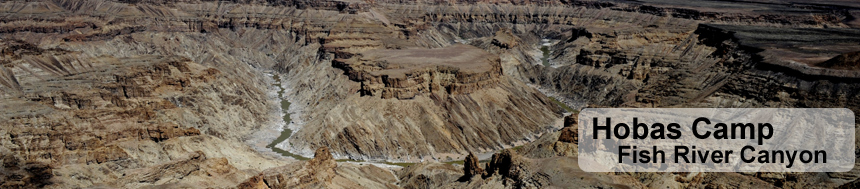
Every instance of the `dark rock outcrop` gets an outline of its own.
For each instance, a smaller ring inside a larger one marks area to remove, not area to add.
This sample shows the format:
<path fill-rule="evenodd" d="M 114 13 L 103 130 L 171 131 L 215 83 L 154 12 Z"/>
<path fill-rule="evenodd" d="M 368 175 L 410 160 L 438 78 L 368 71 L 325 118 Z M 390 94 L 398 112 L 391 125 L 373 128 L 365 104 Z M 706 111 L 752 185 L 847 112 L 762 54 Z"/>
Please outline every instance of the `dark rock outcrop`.
<path fill-rule="evenodd" d="M 567 41 L 565 42 L 572 42 L 582 37 L 589 38 L 589 39 L 593 37 L 591 33 L 585 28 L 576 28 L 571 30 L 571 34 Z"/>
<path fill-rule="evenodd" d="M 240 188 L 342 188 L 395 188 L 397 187 L 389 183 L 395 180 L 389 171 L 371 165 L 365 166 L 358 166 L 354 164 L 348 164 L 338 165 L 326 146 L 316 149 L 314 158 L 306 162 L 296 162 L 285 166 L 272 168 L 265 171 L 244 181 L 235 187 Z"/>
<path fill-rule="evenodd" d="M 471 178 L 476 175 L 482 175 L 484 171 L 483 170 L 479 165 L 479 162 L 477 158 L 474 154 L 470 153 L 469 154 L 466 158 L 465 157 L 463 170 L 465 179 L 466 178 Z"/>
<path fill-rule="evenodd" d="M 256 176 L 250 178 L 236 187 L 241 188 L 321 188 L 333 184 L 332 180 L 336 175 L 335 170 L 337 164 L 326 147 L 317 148 L 314 158 L 306 162 L 301 162 L 287 166 L 274 168 L 265 171 Z"/>
<path fill-rule="evenodd" d="M 528 169 L 528 163 L 526 159 L 521 156 L 517 155 L 515 151 L 511 150 L 503 150 L 502 152 L 494 154 L 490 160 L 486 165 L 484 177 L 488 177 L 497 174 L 507 178 L 511 178 L 515 180 L 522 180 L 521 176 L 525 176 Z"/>
<path fill-rule="evenodd" d="M 834 69 L 849 70 L 860 70 L 860 51 L 852 52 L 839 55 L 833 58 L 819 64 L 815 66 L 817 66 Z"/>
<path fill-rule="evenodd" d="M 502 29 L 498 31 L 497 31 L 493 37 L 492 40 L 492 44 L 497 46 L 501 48 L 510 49 L 515 47 L 520 44 L 519 38 L 514 35 L 509 29 Z"/>
<path fill-rule="evenodd" d="M 577 125 L 578 114 L 570 114 L 572 115 L 565 116 L 564 119 L 564 127 L 560 132 L 560 134 L 558 138 L 558 141 L 562 142 L 571 143 L 577 143 L 578 145 L 578 123 Z"/>

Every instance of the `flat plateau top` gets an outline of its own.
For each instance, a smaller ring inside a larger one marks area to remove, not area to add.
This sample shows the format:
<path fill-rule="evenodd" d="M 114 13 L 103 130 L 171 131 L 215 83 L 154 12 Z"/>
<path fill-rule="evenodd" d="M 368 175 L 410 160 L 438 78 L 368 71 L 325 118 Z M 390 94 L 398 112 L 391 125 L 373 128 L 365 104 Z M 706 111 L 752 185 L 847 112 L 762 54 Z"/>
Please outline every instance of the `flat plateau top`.
<path fill-rule="evenodd" d="M 479 48 L 469 45 L 458 44 L 446 47 L 433 49 L 382 49 L 372 50 L 362 53 L 363 57 L 360 59 L 375 62 L 386 62 L 387 64 L 382 70 L 371 72 L 376 75 L 389 75 L 397 77 L 412 70 L 433 66 L 445 66 L 458 68 L 462 71 L 475 72 L 477 73 L 491 71 L 493 62 L 498 57 Z"/>

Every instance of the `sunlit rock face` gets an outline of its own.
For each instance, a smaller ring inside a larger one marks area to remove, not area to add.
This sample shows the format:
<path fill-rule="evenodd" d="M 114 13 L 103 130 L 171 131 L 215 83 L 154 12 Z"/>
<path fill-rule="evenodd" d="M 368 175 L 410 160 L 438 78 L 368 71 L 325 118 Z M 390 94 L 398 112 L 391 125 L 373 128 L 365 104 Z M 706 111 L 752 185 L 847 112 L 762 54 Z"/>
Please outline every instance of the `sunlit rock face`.
<path fill-rule="evenodd" d="M 189 182 L 213 179 L 205 185 L 231 184 L 242 180 L 247 175 L 238 169 L 253 169 L 249 161 L 258 161 L 257 167 L 280 165 L 271 159 L 257 155 L 244 144 L 235 142 L 247 136 L 265 120 L 266 111 L 265 96 L 260 89 L 238 87 L 237 82 L 253 85 L 214 68 L 202 65 L 184 57 L 144 55 L 127 57 L 91 56 L 80 52 L 56 49 L 43 49 L 22 41 L 3 41 L 7 59 L 2 68 L 2 102 L 3 112 L 0 130 L 3 134 L 2 150 L 4 155 L 3 187 L 34 187 L 52 185 L 73 187 L 99 184 L 115 186 L 137 187 L 162 184 L 167 178 L 184 177 Z M 229 155 L 236 153 L 249 153 L 253 155 L 245 157 Z"/>
<path fill-rule="evenodd" d="M 845 107 L 860 112 L 857 64 L 860 6 L 851 1 L 817 1 L 814 5 L 803 1 L 694 1 L 436 0 L 402 1 L 398 0 L 172 1 L 149 0 L 131 1 L 58 0 L 50 1 L 0 1 L 0 114 L 0 187 L 102 187 L 123 188 L 150 187 L 266 187 L 270 186 L 372 188 L 425 187 L 457 188 L 550 187 L 643 187 L 662 188 L 707 187 L 829 187 L 857 185 L 858 171 L 842 173 L 741 173 L 591 174 L 577 169 L 575 127 L 561 128 L 562 109 L 548 95 L 573 108 L 590 107 Z M 265 146 L 278 136 L 280 112 L 287 112 L 293 122 L 285 124 L 296 133 L 276 147 L 307 157 L 321 155 L 312 163 L 287 159 L 269 153 Z M 426 162 L 402 169 L 333 161 L 344 159 Z M 268 72 L 280 75 L 289 109 L 280 111 Z M 468 161 L 470 180 L 462 180 L 463 167 L 433 161 L 461 160 L 471 152 L 476 156 Z M 521 150 L 499 153 L 489 168 L 483 163 L 493 152 L 519 145 Z M 549 65 L 541 64 L 539 47 L 547 43 Z"/>
<path fill-rule="evenodd" d="M 350 79 L 349 83 L 359 83 L 357 92 L 348 96 L 344 99 L 350 103 L 337 105 L 324 115 L 332 117 L 311 123 L 321 126 L 301 128 L 295 135 L 298 139 L 291 142 L 294 146 L 315 145 L 329 146 L 336 155 L 360 159 L 392 159 L 409 161 L 438 158 L 473 151 L 484 151 L 501 148 L 516 141 L 525 139 L 552 128 L 560 110 L 544 96 L 520 82 L 502 75 L 500 60 L 497 56 L 470 45 L 454 45 L 438 48 L 376 49 L 354 54 L 349 59 L 333 59 L 333 66 L 344 70 L 344 75 Z"/>
<path fill-rule="evenodd" d="M 246 143 L 273 130 L 277 100 L 272 98 L 265 71 L 282 74 L 289 99 L 300 112 L 295 114 L 295 134 L 282 148 L 307 156 L 319 147 L 326 147 L 337 158 L 414 161 L 463 155 L 468 151 L 485 152 L 509 146 L 549 130 L 561 111 L 542 94 L 519 81 L 502 75 L 501 61 L 497 55 L 467 45 L 451 46 L 447 38 L 411 40 L 407 37 L 430 28 L 418 25 L 399 28 L 384 10 L 367 8 L 378 4 L 340 1 L 287 3 L 245 2 L 241 3 L 140 1 L 136 2 L 71 1 L 0 2 L 4 16 L 0 31 L 3 38 L 0 82 L 3 110 L 2 130 L 4 158 L 9 162 L 3 186 L 37 186 L 83 187 L 97 185 L 114 187 L 185 186 L 189 183 L 217 186 L 236 184 L 267 168 L 288 164 L 292 161 L 261 154 L 256 143 Z M 419 57 L 424 51 L 403 57 L 380 57 L 410 68 L 402 77 L 392 77 L 388 86 L 378 77 L 363 91 L 361 81 L 353 80 L 340 68 L 333 65 L 334 59 L 349 59 L 351 55 L 385 56 L 388 51 L 407 51 L 412 49 L 442 50 L 459 61 L 441 62 Z M 424 81 L 411 75 L 432 78 Z"/>
<path fill-rule="evenodd" d="M 349 59 L 340 59 L 334 60 L 334 65 L 345 70 L 350 79 L 362 83 L 361 93 L 365 95 L 376 96 L 383 98 L 411 99 L 418 95 L 436 93 L 444 93 L 456 95 L 465 94 L 487 88 L 493 88 L 499 84 L 502 72 L 499 58 L 481 49 L 467 45 L 455 45 L 447 47 L 432 49 L 387 49 L 371 50 L 360 54 Z"/>

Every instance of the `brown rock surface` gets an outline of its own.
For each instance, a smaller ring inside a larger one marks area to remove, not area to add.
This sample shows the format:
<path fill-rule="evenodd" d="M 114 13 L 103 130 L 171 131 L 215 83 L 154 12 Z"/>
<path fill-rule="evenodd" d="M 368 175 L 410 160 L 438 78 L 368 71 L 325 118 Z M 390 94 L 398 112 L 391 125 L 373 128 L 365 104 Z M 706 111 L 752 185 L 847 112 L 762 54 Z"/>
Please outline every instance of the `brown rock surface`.
<path fill-rule="evenodd" d="M 200 65 L 186 58 L 174 56 L 140 56 L 120 58 L 105 56 L 94 57 L 78 52 L 59 49 L 44 49 L 23 41 L 3 40 L 4 60 L 0 85 L 3 111 L 0 132 L 4 133 L 2 148 L 9 162 L 23 162 L 16 164 L 6 164 L 3 169 L 7 171 L 1 184 L 5 187 L 54 185 L 66 187 L 100 185 L 116 187 L 175 184 L 218 178 L 226 182 L 206 182 L 213 185 L 240 181 L 246 174 L 233 167 L 230 162 L 257 159 L 262 166 L 270 166 L 273 162 L 253 153 L 247 145 L 224 144 L 224 140 L 198 136 L 219 135 L 225 140 L 237 140 L 250 133 L 251 126 L 265 119 L 250 112 L 265 112 L 261 91 L 224 84 L 237 82 L 217 69 Z M 156 168 L 191 152 L 196 154 L 193 162 L 176 163 L 195 167 Z M 229 110 L 244 109 L 243 113 L 228 115 L 215 115 L 210 111 L 197 111 L 188 107 Z M 245 128 L 210 123 L 224 123 L 231 120 L 244 119 L 249 126 Z M 201 167 L 213 172 L 197 179 L 190 179 Z M 251 154 L 246 158 L 225 157 L 225 151 Z M 134 169 L 150 169 L 149 176 L 133 176 Z M 168 179 L 172 173 L 190 178 L 182 180 Z M 224 149 L 217 150 L 207 149 L 206 145 L 222 145 Z M 176 141 L 186 141 L 180 149 L 172 147 Z M 243 169 L 251 169 L 250 162 L 240 163 Z M 172 116 L 183 116 L 185 119 L 173 119 Z M 162 171 L 179 171 L 170 173 L 156 173 Z M 207 140 L 210 144 L 197 146 Z M 246 98 L 237 99 L 240 94 Z M 213 90 L 224 91 L 217 94 Z M 184 140 L 190 137 L 196 140 Z"/>
<path fill-rule="evenodd" d="M 453 95 L 464 94 L 487 88 L 492 88 L 498 85 L 501 72 L 501 67 L 498 58 L 481 49 L 466 45 L 453 45 L 448 47 L 433 49 L 384 49 L 372 50 L 361 53 L 349 59 L 337 59 L 332 62 L 335 66 L 344 70 L 350 79 L 361 83 L 360 93 L 364 95 L 377 96 L 384 98 L 411 99 L 418 95 L 437 93 L 445 93 Z"/>
<path fill-rule="evenodd" d="M 317 149 L 314 158 L 306 162 L 299 162 L 282 167 L 278 167 L 267 170 L 262 173 L 247 180 L 243 183 L 238 185 L 239 188 L 258 188 L 263 186 L 257 185 L 261 182 L 265 183 L 268 188 L 320 188 L 334 184 L 332 180 L 336 175 L 335 171 L 337 164 L 325 146 Z"/>
<path fill-rule="evenodd" d="M 562 142 L 571 143 L 577 143 L 578 145 L 578 123 L 577 125 L 578 114 L 570 114 L 572 115 L 565 116 L 564 119 L 564 128 L 559 132 L 561 132 L 558 138 L 558 141 Z"/>
<path fill-rule="evenodd" d="M 449 164 L 437 163 L 423 163 L 410 166 L 398 171 L 402 187 L 407 188 L 645 188 L 645 186 L 638 182 L 635 178 L 628 175 L 621 175 L 586 173 L 581 170 L 575 157 L 559 157 L 532 159 L 521 156 L 510 150 L 505 150 L 495 154 L 485 168 L 486 172 L 482 177 L 474 177 L 470 179 L 462 180 L 457 170 Z"/>
<path fill-rule="evenodd" d="M 519 43 L 519 38 L 512 34 L 510 30 L 506 29 L 502 29 L 498 31 L 497 31 L 493 37 L 492 40 L 492 44 L 493 44 L 502 48 L 508 49 L 516 47 L 520 42 Z"/>
<path fill-rule="evenodd" d="M 0 176 L 0 187 L 209 187 L 232 186 L 247 180 L 247 186 L 261 186 L 295 172 L 307 180 L 284 182 L 301 186 L 390 188 L 399 187 L 597 187 L 836 187 L 858 179 L 857 171 L 842 173 L 685 174 L 584 173 L 578 170 L 574 129 L 552 127 L 561 110 L 539 90 L 574 108 L 586 107 L 845 107 L 858 111 L 858 72 L 852 69 L 852 56 L 833 57 L 858 51 L 858 4 L 853 1 L 695 1 L 558 1 L 554 0 L 418 1 L 406 2 L 394 0 L 358 1 L 333 0 L 321 1 L 117 1 L 57 0 L 53 1 L 4 1 L 0 3 L 0 155 L 4 162 Z M 281 161 L 259 154 L 268 150 L 256 143 L 270 141 L 277 103 L 272 98 L 262 70 L 277 71 L 283 79 L 290 105 L 292 137 L 278 146 L 300 155 L 311 156 L 317 148 L 327 146 L 332 156 L 306 162 Z M 464 171 L 453 165 L 427 162 L 399 170 L 396 177 L 383 168 L 352 163 L 332 163 L 330 158 L 342 158 L 414 161 L 498 150 L 536 139 L 517 150 L 521 157 L 509 151 L 499 154 L 487 178 L 475 177 L 466 182 L 456 182 Z M 550 39 L 550 66 L 540 64 L 536 46 L 541 39 Z M 465 58 L 453 63 L 423 58 L 421 53 L 437 53 Z M 339 61 L 355 63 L 361 67 L 335 67 Z M 490 65 L 488 71 L 459 65 Z M 834 57 L 835 64 L 816 65 Z"/>
<path fill-rule="evenodd" d="M 469 153 L 469 154 L 464 161 L 464 168 L 463 166 L 464 177 L 470 179 L 474 176 L 477 175 L 483 175 L 484 171 L 481 167 L 480 169 L 478 158 L 472 153 Z"/>
<path fill-rule="evenodd" d="M 392 173 L 388 171 L 372 165 L 358 166 L 354 164 L 344 163 L 339 165 L 332 156 L 326 147 L 317 148 L 314 158 L 306 162 L 298 162 L 284 166 L 272 168 L 264 171 L 258 175 L 250 178 L 236 187 L 239 188 L 398 188 L 391 183 L 396 179 Z"/>
<path fill-rule="evenodd" d="M 815 66 L 817 66 L 835 69 L 852 70 L 860 70 L 860 51 L 852 52 L 839 55 L 833 58 L 819 64 Z"/>
<path fill-rule="evenodd" d="M 345 23 L 339 23 L 326 35 L 319 35 L 321 50 L 332 54 L 323 61 L 330 61 L 334 67 L 326 67 L 328 63 L 317 63 L 313 69 L 325 70 L 326 74 L 296 71 L 291 78 L 315 78 L 297 81 L 302 85 L 313 86 L 318 84 L 309 81 L 325 81 L 327 85 L 337 87 L 310 87 L 298 92 L 292 101 L 300 106 L 317 107 L 299 118 L 306 124 L 316 126 L 299 128 L 290 140 L 280 143 L 280 147 L 305 156 L 310 154 L 308 148 L 328 145 L 335 157 L 366 160 L 418 161 L 424 159 L 439 159 L 452 154 L 461 155 L 469 151 L 482 152 L 497 149 L 535 136 L 552 128 L 552 121 L 557 118 L 560 109 L 537 91 L 524 85 L 519 81 L 503 76 L 500 59 L 480 49 L 466 45 L 438 44 L 438 39 L 390 39 L 404 34 L 413 35 L 410 30 L 399 34 L 380 22 L 358 19 Z M 422 30 L 424 26 L 414 25 L 413 29 Z M 412 47 L 401 45 L 411 43 Z"/>

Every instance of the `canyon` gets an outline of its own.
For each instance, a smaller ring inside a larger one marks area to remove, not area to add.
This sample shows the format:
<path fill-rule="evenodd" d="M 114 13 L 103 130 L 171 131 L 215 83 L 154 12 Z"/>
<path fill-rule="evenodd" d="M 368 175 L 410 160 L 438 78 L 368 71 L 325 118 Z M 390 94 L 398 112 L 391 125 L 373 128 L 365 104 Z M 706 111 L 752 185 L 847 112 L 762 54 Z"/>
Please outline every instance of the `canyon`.
<path fill-rule="evenodd" d="M 838 0 L 811 3 L 803 1 L 651 1 L 483 0 L 475 1 L 323 0 L 162 1 L 158 0 L 114 1 L 76 0 L 16 1 L 0 1 L 0 163 L 0 188 L 166 187 L 303 188 L 568 188 L 591 187 L 614 188 L 825 188 L 858 186 L 860 171 L 837 173 L 587 173 L 578 168 L 576 110 L 589 107 L 837 107 L 860 111 L 860 20 L 860 3 Z"/>

